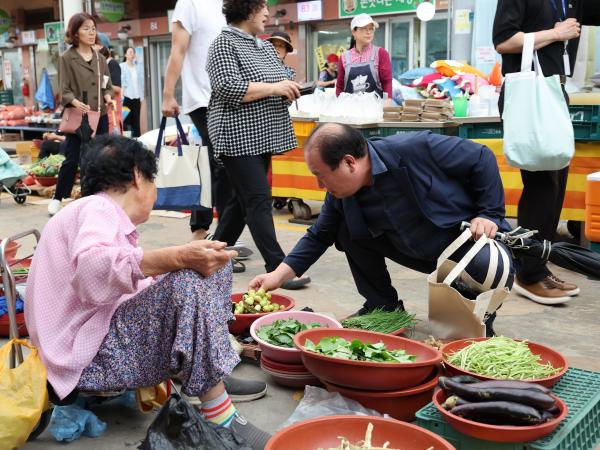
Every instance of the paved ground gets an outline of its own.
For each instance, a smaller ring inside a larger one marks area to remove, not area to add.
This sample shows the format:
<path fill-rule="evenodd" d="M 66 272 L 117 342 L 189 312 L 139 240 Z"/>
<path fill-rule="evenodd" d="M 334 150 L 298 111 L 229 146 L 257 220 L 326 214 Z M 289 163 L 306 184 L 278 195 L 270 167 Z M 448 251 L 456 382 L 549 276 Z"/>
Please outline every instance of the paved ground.
<path fill-rule="evenodd" d="M 598 346 L 600 335 L 598 291 L 600 284 L 556 268 L 557 275 L 581 285 L 581 295 L 566 306 L 549 307 L 536 304 L 512 295 L 502 309 L 496 322 L 496 332 L 513 337 L 525 338 L 548 345 L 562 352 L 572 366 L 599 371 Z M 298 308 L 309 306 L 318 311 L 333 312 L 339 319 L 358 309 L 363 302 L 356 291 L 344 256 L 331 248 L 309 272 L 314 281 L 309 288 L 292 293 Z M 114 406 L 104 406 L 96 410 L 99 417 L 109 424 L 108 431 L 98 440 L 83 438 L 69 445 L 69 449 L 119 449 L 136 447 L 153 417 Z M 238 405 L 240 411 L 256 424 L 272 432 L 294 411 L 302 392 L 278 387 L 270 382 L 268 395 L 262 400 Z M 429 331 L 426 319 L 427 296 L 425 275 L 391 264 L 390 268 L 394 284 L 402 297 L 408 310 L 415 312 L 420 320 L 414 338 L 425 338 Z M 31 228 L 42 229 L 48 219 L 45 206 L 18 206 L 10 198 L 2 197 L 0 204 L 0 237 L 13 234 Z M 152 217 L 147 224 L 140 226 L 142 248 L 154 248 L 183 242 L 188 236 L 188 220 Z M 289 216 L 282 212 L 274 212 L 278 237 L 285 251 L 289 251 L 304 232 L 305 227 L 288 223 Z M 250 279 L 264 270 L 260 256 L 255 254 L 247 263 L 247 273 L 235 275 L 234 291 L 244 291 Z M 25 449 L 46 449 L 59 447 L 46 432 L 36 442 L 25 445 Z M 236 369 L 237 375 L 258 378 L 265 378 L 258 367 L 244 363 Z M 242 237 L 256 251 L 247 229 Z"/>

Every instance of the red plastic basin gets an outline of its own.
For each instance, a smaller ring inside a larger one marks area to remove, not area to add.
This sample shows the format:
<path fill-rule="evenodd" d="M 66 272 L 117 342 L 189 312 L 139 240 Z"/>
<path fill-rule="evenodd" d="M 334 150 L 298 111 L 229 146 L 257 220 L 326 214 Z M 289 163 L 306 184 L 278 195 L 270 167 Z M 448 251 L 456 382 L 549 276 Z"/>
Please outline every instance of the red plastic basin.
<path fill-rule="evenodd" d="M 28 337 L 28 331 L 26 327 L 24 313 L 16 313 L 17 326 L 19 337 Z M 3 314 L 5 315 L 0 316 L 0 337 L 9 337 L 10 331 L 10 323 L 8 314 Z"/>
<path fill-rule="evenodd" d="M 434 391 L 437 385 L 438 379 L 442 372 L 439 365 L 434 374 L 424 383 L 418 386 L 404 390 L 388 391 L 368 391 L 346 388 L 329 383 L 325 383 L 327 390 L 331 392 L 338 392 L 344 396 L 355 400 L 362 404 L 366 408 L 373 409 L 383 414 L 388 414 L 395 419 L 409 422 L 414 421 L 416 412 L 430 402 Z"/>
<path fill-rule="evenodd" d="M 385 391 L 406 389 L 420 385 L 434 372 L 436 366 L 441 360 L 441 355 L 438 350 L 425 344 L 405 338 L 363 330 L 341 329 L 331 330 L 318 328 L 301 332 L 294 337 L 294 344 L 302 351 L 302 360 L 307 369 L 322 381 L 344 387 L 381 391 Z M 416 355 L 416 361 L 411 363 L 386 363 L 348 360 L 318 354 L 305 349 L 304 344 L 307 338 L 316 344 L 322 339 L 328 337 L 340 337 L 350 341 L 357 339 L 364 343 L 372 343 L 383 342 L 389 350 L 404 349 L 408 354 Z"/>
<path fill-rule="evenodd" d="M 436 391 L 433 397 L 433 403 L 451 426 L 458 431 L 469 436 L 479 439 L 497 442 L 527 442 L 539 439 L 553 432 L 568 413 L 568 407 L 562 400 L 555 396 L 560 413 L 557 417 L 543 424 L 532 426 L 507 426 L 486 424 L 477 422 L 457 416 L 446 410 L 441 406 L 447 397 L 444 391 L 440 389 Z"/>
<path fill-rule="evenodd" d="M 35 180 L 42 186 L 46 187 L 53 186 L 57 183 L 57 177 L 49 177 L 35 176 Z"/>
<path fill-rule="evenodd" d="M 386 418 L 367 416 L 352 416 L 342 415 L 317 418 L 301 422 L 285 428 L 274 435 L 266 445 L 265 450 L 315 450 L 321 448 L 326 449 L 339 447 L 340 443 L 339 435 L 348 439 L 353 443 L 364 440 L 367 427 L 369 423 L 373 423 L 372 445 L 382 447 L 385 442 L 389 442 L 389 447 L 407 450 L 424 450 L 432 447 L 436 450 L 456 450 L 453 446 L 442 438 L 429 431 L 415 425 Z"/>
<path fill-rule="evenodd" d="M 562 354 L 548 347 L 529 341 L 528 345 L 533 354 L 540 355 L 540 363 L 543 364 L 549 363 L 556 368 L 562 367 L 561 371 L 555 375 L 547 378 L 523 380 L 529 382 L 536 383 L 544 386 L 550 388 L 556 384 L 568 370 L 568 363 Z M 482 380 L 493 380 L 497 378 L 480 375 L 461 368 L 448 362 L 448 355 L 451 355 L 469 345 L 473 342 L 485 341 L 489 338 L 469 338 L 450 342 L 441 347 L 441 351 L 443 360 L 446 370 L 448 376 L 463 375 L 469 375 Z M 518 338 L 514 340 L 520 341 Z"/>
<path fill-rule="evenodd" d="M 231 334 L 238 335 L 248 332 L 251 325 L 254 321 L 261 317 L 267 316 L 272 313 L 258 313 L 256 314 L 235 314 L 235 321 L 229 322 L 229 330 Z M 284 309 L 280 309 L 280 311 L 287 311 L 291 309 L 295 306 L 295 302 L 291 297 L 273 293 L 272 295 L 271 302 L 279 304 Z M 233 302 L 237 303 L 242 300 L 244 293 L 238 293 L 231 296 Z"/>

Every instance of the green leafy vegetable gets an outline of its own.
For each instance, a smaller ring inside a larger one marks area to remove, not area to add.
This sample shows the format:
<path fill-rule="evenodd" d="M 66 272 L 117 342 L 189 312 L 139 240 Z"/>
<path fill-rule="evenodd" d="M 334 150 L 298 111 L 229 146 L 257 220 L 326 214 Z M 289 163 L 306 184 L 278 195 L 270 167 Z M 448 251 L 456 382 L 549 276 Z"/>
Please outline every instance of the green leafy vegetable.
<path fill-rule="evenodd" d="M 341 322 L 344 328 L 359 329 L 384 333 L 390 333 L 398 330 L 402 328 L 412 328 L 416 322 L 415 316 L 403 310 L 387 311 L 380 309 L 376 309 L 368 314 L 347 319 Z"/>
<path fill-rule="evenodd" d="M 276 346 L 290 348 L 294 348 L 293 338 L 297 333 L 309 329 L 323 327 L 325 326 L 320 323 L 314 322 L 307 324 L 302 323 L 295 319 L 291 319 L 285 320 L 275 320 L 272 324 L 263 326 L 257 332 L 258 337 L 266 342 Z"/>
<path fill-rule="evenodd" d="M 532 353 L 526 341 L 518 341 L 502 336 L 497 336 L 483 341 L 475 342 L 454 353 L 446 356 L 450 363 L 477 374 L 502 379 L 523 380 L 544 378 L 554 375 L 563 368 L 556 368 L 549 363 L 543 365 L 539 362 L 541 357 Z"/>
<path fill-rule="evenodd" d="M 305 348 L 309 351 L 336 358 L 363 361 L 377 362 L 404 363 L 414 362 L 417 356 L 408 354 L 404 350 L 400 349 L 396 350 L 388 350 L 383 342 L 373 343 L 364 343 L 357 339 L 352 340 L 351 342 L 339 337 L 322 338 L 316 345 L 308 339 L 304 343 Z"/>
<path fill-rule="evenodd" d="M 57 154 L 59 155 L 51 155 L 33 164 L 29 168 L 29 172 L 33 175 L 40 177 L 50 177 L 57 176 L 59 171 L 60 167 L 65 159 L 63 155 Z"/>

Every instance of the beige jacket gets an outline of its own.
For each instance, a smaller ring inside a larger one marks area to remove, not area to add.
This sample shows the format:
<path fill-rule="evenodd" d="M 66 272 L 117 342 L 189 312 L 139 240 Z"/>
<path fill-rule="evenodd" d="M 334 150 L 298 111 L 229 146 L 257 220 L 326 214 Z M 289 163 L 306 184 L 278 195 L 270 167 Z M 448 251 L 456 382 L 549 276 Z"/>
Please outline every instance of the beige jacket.
<path fill-rule="evenodd" d="M 71 106 L 70 103 L 75 99 L 84 102 L 84 92 L 87 93 L 87 103 L 92 110 L 96 111 L 99 103 L 101 113 L 106 115 L 106 107 L 104 103 L 104 97 L 107 93 L 114 97 L 108 66 L 104 56 L 94 52 L 91 63 L 86 62 L 77 51 L 75 47 L 72 47 L 60 57 L 60 64 L 59 73 L 62 102 L 64 106 Z M 98 98 L 98 56 L 99 58 L 101 97 Z"/>

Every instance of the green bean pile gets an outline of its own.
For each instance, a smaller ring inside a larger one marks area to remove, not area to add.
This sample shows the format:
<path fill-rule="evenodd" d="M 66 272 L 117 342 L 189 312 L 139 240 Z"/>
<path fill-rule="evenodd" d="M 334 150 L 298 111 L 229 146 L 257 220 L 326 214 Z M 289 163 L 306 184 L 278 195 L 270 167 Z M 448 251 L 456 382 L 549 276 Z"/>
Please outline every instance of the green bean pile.
<path fill-rule="evenodd" d="M 532 353 L 526 341 L 516 341 L 510 338 L 499 336 L 482 341 L 476 342 L 446 357 L 451 364 L 480 375 L 501 379 L 524 380 L 545 378 L 557 374 L 562 368 L 555 368 L 549 363 L 544 365 L 539 362 L 541 357 Z"/>

